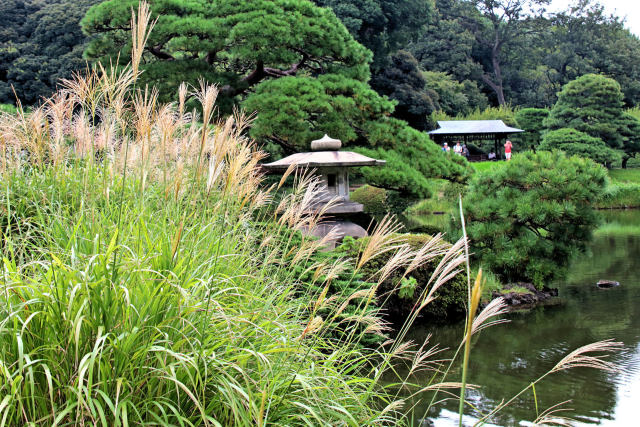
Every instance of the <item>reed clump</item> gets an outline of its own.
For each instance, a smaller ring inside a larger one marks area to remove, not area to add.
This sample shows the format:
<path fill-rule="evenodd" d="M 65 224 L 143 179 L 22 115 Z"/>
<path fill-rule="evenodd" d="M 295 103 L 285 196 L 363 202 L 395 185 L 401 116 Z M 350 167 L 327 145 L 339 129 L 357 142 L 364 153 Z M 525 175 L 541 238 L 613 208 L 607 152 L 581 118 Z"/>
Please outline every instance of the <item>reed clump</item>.
<path fill-rule="evenodd" d="M 464 240 L 449 246 L 437 235 L 419 248 L 411 247 L 397 235 L 398 225 L 389 217 L 380 222 L 354 258 L 316 257 L 326 243 L 289 232 L 315 226 L 323 216 L 304 214 L 320 185 L 312 176 L 296 173 L 296 186 L 275 209 L 268 209 L 277 188 L 264 188 L 258 164 L 264 156 L 244 134 L 251 120 L 239 112 L 222 121 L 215 117 L 216 87 L 203 82 L 198 89 L 180 85 L 176 104 L 160 104 L 156 89 L 136 86 L 145 42 L 153 25 L 148 5 L 142 1 L 137 13 L 132 12 L 133 56 L 128 66 L 95 66 L 62 83 L 60 91 L 28 113 L 19 105 L 15 114 L 0 113 L 0 225 L 2 233 L 0 284 L 0 426 L 31 425 L 179 425 L 183 426 L 278 425 L 396 425 L 407 421 L 406 398 L 399 396 L 398 389 L 443 390 L 465 386 L 447 380 L 437 348 L 405 342 L 405 335 L 419 314 L 465 263 Z M 395 339 L 388 339 L 387 329 L 375 310 L 380 284 L 400 270 L 410 272 L 435 259 L 439 260 L 414 310 Z M 332 280 L 354 281 L 367 263 L 383 254 L 389 255 L 379 274 L 354 291 L 351 285 L 329 294 Z M 408 377 L 391 383 L 381 381 L 399 362 L 412 364 L 412 372 L 434 370 L 434 382 L 413 385 Z M 578 353 L 557 368 L 588 364 L 605 366 Z M 491 323 L 500 306 L 494 305 L 491 313 L 477 318 Z M 189 98 L 200 102 L 199 111 L 186 111 Z M 363 345 L 372 333 L 384 339 L 373 345 Z M 475 322 L 469 336 L 484 326 Z M 302 287 L 300 271 L 308 278 Z"/>

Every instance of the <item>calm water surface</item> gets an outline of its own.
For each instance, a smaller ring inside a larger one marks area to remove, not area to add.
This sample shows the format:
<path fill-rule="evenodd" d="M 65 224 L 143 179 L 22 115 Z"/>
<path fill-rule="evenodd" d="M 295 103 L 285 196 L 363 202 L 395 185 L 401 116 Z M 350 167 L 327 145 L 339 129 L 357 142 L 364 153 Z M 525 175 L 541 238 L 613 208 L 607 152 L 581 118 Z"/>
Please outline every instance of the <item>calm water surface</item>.
<path fill-rule="evenodd" d="M 472 350 L 470 366 L 470 383 L 482 385 L 480 390 L 471 392 L 470 399 L 477 409 L 468 408 L 465 424 L 472 425 L 481 413 L 487 413 L 503 399 L 508 399 L 551 368 L 565 355 L 574 349 L 592 342 L 610 338 L 623 342 L 626 349 L 611 359 L 621 367 L 623 372 L 613 374 L 582 368 L 554 374 L 543 381 L 536 389 L 541 411 L 554 404 L 569 400 L 565 407 L 572 410 L 564 414 L 577 421 L 577 425 L 640 426 L 640 234 L 623 234 L 597 235 L 586 254 L 582 254 L 572 265 L 568 279 L 556 285 L 560 290 L 560 297 L 554 304 L 540 307 L 526 313 L 515 313 L 508 316 L 510 323 L 493 327 L 482 332 L 475 342 Z M 493 426 L 525 425 L 536 418 L 533 394 L 529 392 L 490 421 Z M 418 421 L 426 416 L 438 427 L 458 425 L 457 402 L 451 402 L 425 415 L 429 396 L 423 395 L 414 412 L 414 420 Z M 429 333 L 434 333 L 431 341 L 450 348 L 457 346 L 462 335 L 463 324 L 443 327 L 426 327 L 416 330 L 412 338 L 421 343 Z M 640 226 L 640 211 L 620 211 L 603 213 L 608 222 Z M 620 281 L 621 287 L 605 290 L 599 289 L 594 285 L 600 278 Z M 449 380 L 459 379 L 459 370 L 455 370 Z M 420 382 L 427 384 L 427 376 Z"/>

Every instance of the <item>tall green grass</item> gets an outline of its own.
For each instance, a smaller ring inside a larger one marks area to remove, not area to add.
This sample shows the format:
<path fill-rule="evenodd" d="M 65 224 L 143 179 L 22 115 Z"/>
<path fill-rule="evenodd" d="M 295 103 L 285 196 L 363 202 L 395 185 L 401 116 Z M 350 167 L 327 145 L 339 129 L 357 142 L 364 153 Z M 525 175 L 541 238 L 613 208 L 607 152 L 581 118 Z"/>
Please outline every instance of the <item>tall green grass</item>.
<path fill-rule="evenodd" d="M 196 198 L 167 198 L 164 186 L 149 185 L 141 195 L 136 179 L 113 187 L 114 200 L 103 200 L 100 171 L 85 185 L 86 169 L 72 166 L 63 171 L 57 170 L 13 174 L 2 186 L 2 206 L 34 205 L 10 214 L 18 223 L 5 236 L 0 332 L 0 355 L 3 425 L 62 425 L 82 423 L 105 425 L 149 424 L 172 425 L 289 425 L 330 422 L 360 425 L 382 423 L 386 417 L 376 405 L 385 399 L 367 374 L 367 365 L 384 355 L 345 343 L 336 349 L 327 337 L 319 337 L 321 322 L 310 328 L 313 318 L 307 307 L 310 296 L 300 299 L 294 291 L 295 280 L 279 264 L 281 243 L 258 241 L 253 236 L 275 237 L 266 225 L 250 222 L 240 199 L 221 198 L 223 187 L 210 194 L 193 187 Z M 304 255 L 296 262 L 302 265 L 309 260 Z M 28 219 L 29 229 L 20 228 Z"/>
<path fill-rule="evenodd" d="M 617 209 L 636 208 L 640 207 L 640 169 L 630 169 L 613 169 L 609 170 L 610 182 L 600 200 L 597 202 L 596 207 L 602 209 Z"/>
<path fill-rule="evenodd" d="M 640 208 L 640 184 L 632 182 L 610 182 L 604 192 L 604 193 L 596 203 L 596 207 L 600 209 L 613 209 Z"/>
<path fill-rule="evenodd" d="M 296 173 L 297 186 L 272 206 L 274 187 L 264 189 L 258 163 L 264 156 L 244 135 L 248 123 L 241 113 L 217 123 L 213 119 L 217 89 L 203 82 L 200 88 L 179 87 L 177 104 L 160 105 L 156 90 L 137 88 L 138 66 L 148 34 L 149 8 L 144 2 L 132 20 L 133 57 L 131 66 L 105 69 L 99 66 L 64 82 L 62 90 L 27 114 L 19 105 L 16 114 L 0 114 L 0 224 L 3 235 L 0 281 L 0 425 L 90 425 L 113 426 L 140 425 L 230 426 L 257 425 L 381 425 L 403 423 L 407 415 L 400 412 L 404 400 L 380 380 L 400 360 L 412 360 L 421 367 L 420 354 L 401 339 L 388 340 L 386 325 L 376 313 L 377 286 L 396 269 L 417 268 L 436 255 L 445 258 L 420 303 L 426 304 L 460 262 L 460 245 L 448 246 L 437 236 L 416 251 L 394 234 L 398 227 L 391 219 L 383 219 L 354 259 L 329 259 L 313 256 L 326 247 L 327 241 L 295 236 L 290 230 L 314 229 L 323 213 L 309 214 L 311 202 L 321 190 L 317 179 Z M 387 251 L 395 254 L 382 266 L 379 282 L 364 282 L 360 290 L 327 294 L 331 281 L 340 275 L 354 278 L 368 261 Z M 200 112 L 184 111 L 189 96 L 200 101 Z M 384 338 L 375 345 L 364 345 L 371 334 Z"/>

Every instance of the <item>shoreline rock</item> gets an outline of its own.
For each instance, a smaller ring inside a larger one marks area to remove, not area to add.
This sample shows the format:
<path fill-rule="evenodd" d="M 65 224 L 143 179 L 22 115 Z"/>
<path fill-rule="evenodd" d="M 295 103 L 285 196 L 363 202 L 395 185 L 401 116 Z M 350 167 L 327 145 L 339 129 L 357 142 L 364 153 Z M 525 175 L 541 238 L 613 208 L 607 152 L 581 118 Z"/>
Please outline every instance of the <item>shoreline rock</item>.
<path fill-rule="evenodd" d="M 616 281 L 608 280 L 599 280 L 596 284 L 596 286 L 600 289 L 609 289 L 620 286 L 620 283 Z"/>
<path fill-rule="evenodd" d="M 545 287 L 541 290 L 536 289 L 535 285 L 528 283 L 517 283 L 515 284 L 505 285 L 502 292 L 493 292 L 492 298 L 503 297 L 510 310 L 511 309 L 516 310 L 526 308 L 531 308 L 550 299 L 558 296 L 558 289 Z M 511 292 L 507 292 L 510 290 L 510 289 L 518 288 L 518 290 Z M 521 288 L 525 288 L 526 292 L 522 292 Z"/>

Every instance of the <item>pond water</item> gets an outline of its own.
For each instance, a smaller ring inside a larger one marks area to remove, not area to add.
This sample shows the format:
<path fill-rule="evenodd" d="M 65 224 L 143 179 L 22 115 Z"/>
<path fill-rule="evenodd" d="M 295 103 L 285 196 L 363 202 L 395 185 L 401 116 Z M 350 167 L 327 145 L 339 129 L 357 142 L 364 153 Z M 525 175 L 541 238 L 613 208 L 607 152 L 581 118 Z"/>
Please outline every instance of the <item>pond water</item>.
<path fill-rule="evenodd" d="M 553 304 L 538 307 L 528 312 L 508 314 L 509 323 L 486 329 L 477 337 L 472 348 L 469 382 L 483 387 L 471 392 L 469 397 L 476 409 L 466 408 L 465 425 L 473 425 L 481 414 L 489 412 L 503 399 L 509 399 L 556 364 L 567 353 L 588 343 L 611 338 L 624 343 L 625 349 L 610 359 L 618 364 L 622 373 L 608 373 L 585 368 L 580 368 L 554 374 L 542 381 L 536 388 L 540 412 L 554 404 L 570 400 L 564 407 L 571 410 L 562 414 L 575 420 L 577 425 L 631 426 L 640 424 L 637 413 L 640 408 L 640 234 L 631 232 L 630 225 L 640 227 L 640 211 L 603 212 L 607 222 L 628 226 L 617 233 L 609 228 L 610 234 L 598 234 L 586 253 L 580 255 L 571 266 L 569 277 L 557 286 L 561 295 Z M 457 400 L 442 404 L 437 409 L 425 415 L 430 396 L 424 394 L 418 399 L 412 415 L 417 424 L 426 417 L 437 427 L 458 425 Z M 491 420 L 491 425 L 528 425 L 524 420 L 533 421 L 536 417 L 533 394 L 529 391 Z M 435 327 L 424 326 L 415 330 L 411 338 L 421 343 L 429 333 L 434 334 L 430 342 L 454 349 L 459 344 L 463 331 L 463 324 Z M 619 280 L 621 287 L 603 290 L 594 286 L 599 279 Z M 460 370 L 454 370 L 449 380 L 454 381 L 460 378 Z M 428 377 L 426 373 L 424 378 L 417 379 L 427 385 Z"/>

